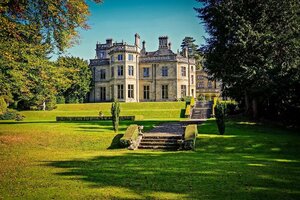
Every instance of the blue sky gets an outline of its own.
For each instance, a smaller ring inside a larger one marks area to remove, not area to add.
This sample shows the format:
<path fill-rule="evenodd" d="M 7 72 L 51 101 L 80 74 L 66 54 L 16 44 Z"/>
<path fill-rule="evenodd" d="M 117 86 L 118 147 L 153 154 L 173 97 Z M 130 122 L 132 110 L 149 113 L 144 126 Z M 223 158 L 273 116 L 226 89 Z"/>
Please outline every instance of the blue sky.
<path fill-rule="evenodd" d="M 141 36 L 141 41 L 145 40 L 147 52 L 157 50 L 158 46 L 158 37 L 167 35 L 172 43 L 172 49 L 175 53 L 180 47 L 181 41 L 185 36 L 189 36 L 193 37 L 198 45 L 204 43 L 203 35 L 204 37 L 206 35 L 202 24 L 200 24 L 200 19 L 196 17 L 196 13 L 193 9 L 193 7 L 198 7 L 201 5 L 194 0 L 104 0 L 104 3 L 100 4 L 96 4 L 89 1 L 91 15 L 89 18 L 88 23 L 92 28 L 88 30 L 80 30 L 80 44 L 69 49 L 66 54 L 82 58 L 87 60 L 95 57 L 95 46 L 97 42 L 104 43 L 107 38 L 113 38 L 113 40 L 119 42 L 123 40 L 129 44 L 134 44 L 134 34 L 137 33 Z"/>

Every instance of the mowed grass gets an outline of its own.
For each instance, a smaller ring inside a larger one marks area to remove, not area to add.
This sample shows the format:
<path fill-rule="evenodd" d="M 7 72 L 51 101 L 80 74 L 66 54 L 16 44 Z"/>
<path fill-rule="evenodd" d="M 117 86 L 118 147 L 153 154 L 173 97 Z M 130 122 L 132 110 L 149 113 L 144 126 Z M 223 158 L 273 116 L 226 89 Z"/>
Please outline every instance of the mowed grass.
<path fill-rule="evenodd" d="M 121 115 L 126 116 L 136 116 L 136 118 L 141 120 L 146 119 L 180 119 L 184 112 L 185 106 L 185 102 L 142 102 L 140 103 L 120 103 L 121 107 Z M 38 112 L 34 111 L 25 111 L 21 112 L 26 118 L 26 120 L 55 120 L 56 116 L 98 116 L 101 110 L 105 116 L 110 116 L 111 103 L 87 103 L 85 104 L 58 104 L 56 109 L 49 111 L 42 111 Z"/>
<path fill-rule="evenodd" d="M 111 121 L 91 122 L 74 122 L 58 123 L 53 120 L 32 118 L 36 121 L 26 121 L 20 122 L 6 121 L 0 122 L 0 199 L 300 199 L 300 193 L 300 137 L 297 131 L 291 131 L 275 127 L 238 120 L 228 120 L 225 136 L 218 135 L 214 120 L 210 120 L 198 126 L 199 134 L 196 144 L 196 151 L 185 151 L 169 152 L 145 150 L 130 151 L 118 148 L 118 141 L 125 131 L 127 126 L 133 123 L 144 125 L 146 130 L 157 124 L 171 119 L 146 120 L 133 122 L 127 121 L 121 122 L 119 135 L 112 132 Z M 68 106 L 62 105 L 61 109 L 68 113 Z M 78 105 L 78 110 L 81 106 L 85 105 Z"/>

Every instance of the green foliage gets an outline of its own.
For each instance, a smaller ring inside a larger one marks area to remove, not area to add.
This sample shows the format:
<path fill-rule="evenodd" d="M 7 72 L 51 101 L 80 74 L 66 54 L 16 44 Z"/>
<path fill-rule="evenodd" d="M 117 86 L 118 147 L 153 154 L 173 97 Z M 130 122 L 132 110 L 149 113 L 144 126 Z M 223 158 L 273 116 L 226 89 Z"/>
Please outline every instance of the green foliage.
<path fill-rule="evenodd" d="M 198 48 L 198 44 L 197 46 L 194 42 L 195 42 L 195 39 L 192 37 L 185 37 L 182 42 L 181 47 L 183 53 L 184 49 L 184 48 L 188 48 L 188 52 L 189 56 L 193 57 L 194 56 L 199 52 L 197 52 Z"/>
<path fill-rule="evenodd" d="M 191 107 L 194 107 L 195 105 L 195 98 L 193 97 L 191 97 L 190 104 Z"/>
<path fill-rule="evenodd" d="M 184 135 L 184 140 L 195 140 L 198 134 L 197 124 L 196 126 L 196 124 L 189 124 L 188 126 L 187 124 Z"/>
<path fill-rule="evenodd" d="M 0 120 L 12 120 L 16 119 L 18 112 L 15 110 L 11 109 L 7 109 L 6 112 L 1 115 L 0 116 Z"/>
<path fill-rule="evenodd" d="M 0 115 L 1 115 L 5 113 L 7 109 L 7 105 L 3 97 L 1 95 L 0 97 Z"/>
<path fill-rule="evenodd" d="M 187 118 L 191 116 L 191 106 L 189 105 L 187 105 L 185 111 L 185 117 L 187 117 Z"/>
<path fill-rule="evenodd" d="M 230 96 L 239 101 L 243 101 L 247 112 L 254 117 L 261 115 L 261 116 L 281 120 L 291 116 L 287 113 L 288 107 L 298 108 L 300 104 L 300 70 L 299 66 L 300 60 L 300 42 L 299 35 L 300 25 L 299 21 L 300 3 L 298 0 L 288 0 L 279 2 L 276 0 L 252 1 L 232 0 L 221 0 L 216 2 L 215 0 L 198 0 L 201 4 L 201 8 L 196 9 L 198 15 L 204 22 L 209 36 L 205 43 L 207 43 L 202 49 L 205 55 L 205 65 L 209 74 L 222 81 L 226 95 Z"/>
<path fill-rule="evenodd" d="M 216 121 L 220 135 L 221 134 L 222 136 L 225 132 L 225 124 L 226 108 L 226 104 L 217 102 L 216 106 L 214 108 L 215 115 Z"/>
<path fill-rule="evenodd" d="M 138 125 L 134 124 L 133 124 L 129 126 L 125 132 L 123 136 L 120 140 L 120 143 L 122 147 L 126 147 L 130 146 L 130 145 L 132 141 L 136 141 L 139 133 L 138 129 Z"/>
<path fill-rule="evenodd" d="M 82 59 L 77 57 L 59 57 L 56 63 L 57 68 L 63 69 L 64 76 L 67 80 L 67 84 L 65 81 L 65 84 L 60 86 L 59 89 L 59 96 L 65 97 L 64 98 L 66 103 L 83 103 L 86 98 L 87 93 L 90 91 L 91 76 L 91 72 L 89 68 L 88 63 Z"/>
<path fill-rule="evenodd" d="M 117 99 L 115 99 L 111 106 L 111 113 L 112 117 L 113 129 L 117 134 L 118 132 L 119 122 L 120 108 L 120 104 Z"/>

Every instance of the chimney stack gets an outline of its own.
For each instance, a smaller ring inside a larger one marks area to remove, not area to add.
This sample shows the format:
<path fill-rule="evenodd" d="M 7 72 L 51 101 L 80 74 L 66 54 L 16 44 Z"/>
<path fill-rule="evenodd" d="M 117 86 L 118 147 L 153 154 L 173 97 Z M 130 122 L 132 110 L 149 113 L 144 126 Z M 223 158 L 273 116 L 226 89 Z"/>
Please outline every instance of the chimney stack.
<path fill-rule="evenodd" d="M 168 45 L 169 50 L 171 50 L 171 42 L 169 42 Z"/>
<path fill-rule="evenodd" d="M 159 49 L 168 49 L 168 37 L 166 36 L 163 36 L 159 37 Z"/>
<path fill-rule="evenodd" d="M 187 58 L 188 56 L 188 47 L 186 45 L 183 50 L 183 56 Z"/>
<path fill-rule="evenodd" d="M 112 39 L 110 38 L 108 39 L 106 39 L 106 43 L 110 48 L 112 45 Z"/>
<path fill-rule="evenodd" d="M 135 37 L 135 46 L 139 47 L 140 43 L 140 37 L 136 32 Z"/>
<path fill-rule="evenodd" d="M 142 49 L 145 50 L 145 41 L 143 41 L 142 44 Z"/>

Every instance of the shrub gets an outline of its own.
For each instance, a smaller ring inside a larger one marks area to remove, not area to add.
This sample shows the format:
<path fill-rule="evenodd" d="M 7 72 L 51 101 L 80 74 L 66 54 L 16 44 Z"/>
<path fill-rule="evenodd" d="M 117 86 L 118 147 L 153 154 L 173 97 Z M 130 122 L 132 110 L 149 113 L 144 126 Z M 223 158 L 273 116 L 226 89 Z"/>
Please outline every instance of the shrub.
<path fill-rule="evenodd" d="M 26 117 L 25 116 L 18 113 L 17 114 L 15 118 L 16 121 L 24 121 L 22 120 Z"/>
<path fill-rule="evenodd" d="M 196 98 L 192 97 L 190 102 L 190 106 L 193 107 L 195 106 L 195 99 Z"/>
<path fill-rule="evenodd" d="M 218 102 L 215 107 L 214 109 L 216 120 L 216 121 L 218 128 L 220 134 L 223 135 L 225 132 L 225 124 L 226 108 L 226 104 L 222 103 L 220 103 Z"/>
<path fill-rule="evenodd" d="M 187 105 L 185 111 L 185 116 L 186 118 L 190 117 L 191 113 L 191 106 L 189 105 Z"/>
<path fill-rule="evenodd" d="M 7 109 L 7 105 L 3 97 L 1 95 L 0 97 L 0 115 L 1 115 L 5 113 Z"/>
<path fill-rule="evenodd" d="M 115 99 L 111 106 L 112 121 L 113 123 L 113 129 L 117 134 L 118 130 L 119 123 L 120 107 L 120 103 L 116 100 Z"/>
<path fill-rule="evenodd" d="M 185 130 L 184 139 L 184 147 L 182 147 L 186 150 L 196 149 L 195 148 L 195 144 L 196 138 L 198 134 L 197 125 L 195 124 L 191 124 L 187 126 Z"/>
<path fill-rule="evenodd" d="M 65 102 L 65 97 L 63 96 L 57 96 L 56 100 L 57 104 L 65 104 L 66 100 Z"/>
<path fill-rule="evenodd" d="M 11 120 L 16 119 L 17 115 L 17 111 L 16 110 L 8 109 L 7 110 L 7 111 L 1 115 L 0 116 L 0 120 Z"/>
<path fill-rule="evenodd" d="M 122 147 L 127 147 L 131 145 L 133 141 L 136 141 L 138 137 L 139 132 L 138 130 L 138 126 L 139 125 L 133 124 L 129 126 L 123 136 L 120 140 L 120 143 Z"/>

